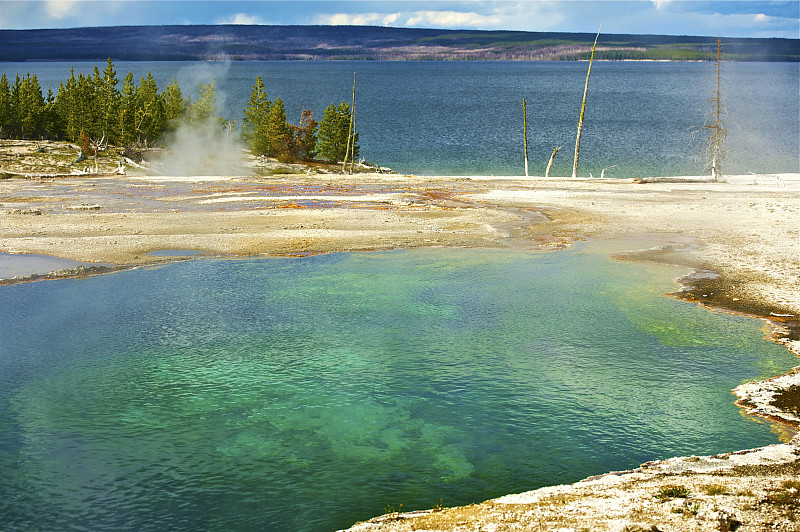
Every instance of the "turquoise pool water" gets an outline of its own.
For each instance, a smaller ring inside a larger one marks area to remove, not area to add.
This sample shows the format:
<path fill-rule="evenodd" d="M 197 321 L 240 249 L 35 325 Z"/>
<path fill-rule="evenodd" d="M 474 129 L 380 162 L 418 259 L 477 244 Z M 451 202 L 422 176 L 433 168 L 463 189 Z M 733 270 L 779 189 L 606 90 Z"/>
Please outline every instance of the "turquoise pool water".
<path fill-rule="evenodd" d="M 769 424 L 741 415 L 729 390 L 741 382 L 784 372 L 798 361 L 784 349 L 765 340 L 760 321 L 715 313 L 661 296 L 681 269 L 616 262 L 588 244 L 568 250 L 548 253 L 501 250 L 433 249 L 324 255 L 295 259 L 199 260 L 103 276 L 0 287 L 0 514 L 8 530 L 333 530 L 404 505 L 402 509 L 463 504 L 640 464 L 644 461 L 676 455 L 705 454 L 775 443 Z"/>

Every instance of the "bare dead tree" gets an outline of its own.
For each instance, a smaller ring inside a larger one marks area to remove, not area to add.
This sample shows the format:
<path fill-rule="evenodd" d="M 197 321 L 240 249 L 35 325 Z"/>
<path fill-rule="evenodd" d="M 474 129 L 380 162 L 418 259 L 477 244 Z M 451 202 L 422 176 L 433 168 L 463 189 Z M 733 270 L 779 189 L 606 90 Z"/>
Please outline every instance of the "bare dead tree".
<path fill-rule="evenodd" d="M 529 175 L 528 146 L 527 129 L 527 118 L 526 101 L 523 97 L 523 129 L 524 151 L 524 162 L 525 176 L 528 177 Z"/>
<path fill-rule="evenodd" d="M 720 39 L 718 36 L 716 59 L 714 73 L 715 85 L 712 97 L 708 100 L 709 108 L 703 129 L 707 134 L 700 154 L 705 159 L 705 170 L 711 172 L 712 181 L 720 181 L 723 177 L 721 166 L 722 160 L 728 151 L 727 144 L 727 130 L 723 122 L 723 118 L 726 113 L 726 109 L 723 102 L 721 72 L 721 56 L 722 48 Z"/>
<path fill-rule="evenodd" d="M 356 138 L 357 124 L 356 107 L 354 101 L 351 110 L 352 115 L 353 131 L 350 140 L 350 174 L 353 174 L 355 161 L 355 142 Z"/>
<path fill-rule="evenodd" d="M 99 152 L 107 150 L 108 146 L 105 135 L 98 141 L 90 137 L 90 145 L 94 160 L 95 166 L 96 168 L 99 160 L 97 160 Z"/>
<path fill-rule="evenodd" d="M 555 157 L 557 153 L 561 148 L 561 146 L 557 146 L 553 151 L 549 160 L 548 164 L 546 168 L 545 177 L 549 177 L 550 171 L 552 167 L 554 160 Z"/>
<path fill-rule="evenodd" d="M 602 21 L 592 48 L 586 79 L 578 125 L 574 155 L 572 175 L 573 178 L 577 177 L 578 166 L 579 162 L 579 155 L 580 143 L 583 126 L 589 82 L 594 53 L 599 35 L 602 28 Z"/>
<path fill-rule="evenodd" d="M 354 71 L 353 81 L 352 102 L 350 109 L 350 121 L 347 140 L 346 152 L 342 168 L 343 174 L 346 170 L 348 158 L 351 156 L 351 144 L 354 148 L 354 139 L 355 135 L 354 131 L 355 105 L 356 76 Z M 353 166 L 351 163 L 351 173 Z"/>

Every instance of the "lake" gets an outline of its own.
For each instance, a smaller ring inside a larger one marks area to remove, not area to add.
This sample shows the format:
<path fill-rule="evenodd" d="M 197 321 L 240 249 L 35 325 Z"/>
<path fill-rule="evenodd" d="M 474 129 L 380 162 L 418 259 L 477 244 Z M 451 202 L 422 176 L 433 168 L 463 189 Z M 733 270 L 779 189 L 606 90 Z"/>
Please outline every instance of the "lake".
<path fill-rule="evenodd" d="M 405 173 L 455 175 L 523 175 L 522 98 L 528 105 L 530 174 L 542 176 L 553 148 L 562 146 L 551 175 L 570 176 L 577 123 L 586 74 L 586 62 L 344 62 L 116 62 L 119 80 L 130 70 L 138 79 L 151 70 L 161 90 L 177 78 L 186 96 L 193 93 L 198 83 L 218 80 L 220 114 L 239 123 L 257 75 L 264 79 L 269 99 L 282 98 L 290 120 L 298 122 L 302 108 L 310 108 L 320 120 L 326 105 L 351 99 L 353 73 L 357 75 L 357 116 L 362 158 Z M 703 162 L 697 157 L 703 140 L 691 132 L 702 126 L 714 84 L 714 67 L 711 63 L 597 62 L 593 65 L 582 141 L 580 175 L 599 177 L 604 167 L 608 178 L 702 174 Z M 723 63 L 723 81 L 729 149 L 723 171 L 730 174 L 800 172 L 800 63 Z M 36 73 L 45 91 L 68 78 L 70 65 L 78 72 L 90 73 L 95 63 L 0 63 L 0 71 L 10 75 Z"/>
<path fill-rule="evenodd" d="M 741 415 L 729 390 L 742 382 L 782 374 L 797 363 L 788 350 L 765 340 L 761 321 L 715 313 L 662 296 L 684 270 L 663 266 L 615 262 L 599 243 L 549 253 L 504 250 L 429 249 L 256 260 L 198 260 L 107 275 L 0 287 L 0 516 L 8 529 L 221 530 L 332 530 L 391 510 L 465 504 L 678 455 L 711 454 L 777 442 L 771 424 Z M 522 174 L 522 97 L 527 98 L 531 172 L 541 174 L 554 146 L 562 146 L 552 175 L 568 175 L 587 63 L 409 62 L 117 63 L 118 76 L 152 72 L 161 88 L 176 77 L 187 95 L 201 82 L 218 81 L 220 113 L 239 122 L 256 76 L 264 77 L 270 99 L 283 98 L 291 120 L 306 106 L 320 118 L 327 104 L 349 100 L 355 71 L 362 156 L 409 174 Z M 598 63 L 593 66 L 579 174 L 617 178 L 701 173 L 690 129 L 701 125 L 713 82 L 713 66 L 706 63 Z M 798 172 L 798 64 L 725 63 L 730 153 L 725 172 Z M 62 63 L 0 63 L 0 73 L 35 72 L 46 88 L 68 78 L 70 65 Z M 94 64 L 80 63 L 75 68 L 88 74 Z"/>
<path fill-rule="evenodd" d="M 581 243 L 570 249 L 547 253 L 510 250 L 427 249 L 335 254 L 294 259 L 198 260 L 83 279 L 68 279 L 0 287 L 0 513 L 5 530 L 333 530 L 387 511 L 472 503 L 549 484 L 573 482 L 592 474 L 635 467 L 644 461 L 676 455 L 711 454 L 777 442 L 769 423 L 741 415 L 729 390 L 744 381 L 781 374 L 797 362 L 782 346 L 766 341 L 761 321 L 716 313 L 663 296 L 683 268 L 612 261 L 599 243 Z"/>

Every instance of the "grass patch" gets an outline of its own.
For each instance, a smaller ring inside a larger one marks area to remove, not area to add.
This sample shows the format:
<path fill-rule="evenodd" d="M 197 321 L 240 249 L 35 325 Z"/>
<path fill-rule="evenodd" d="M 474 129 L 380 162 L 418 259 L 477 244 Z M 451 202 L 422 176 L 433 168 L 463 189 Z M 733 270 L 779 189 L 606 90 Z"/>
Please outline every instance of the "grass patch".
<path fill-rule="evenodd" d="M 719 495 L 723 495 L 727 494 L 727 489 L 724 485 L 720 484 L 709 484 L 704 486 L 703 485 L 703 490 L 706 495 L 714 496 Z"/>
<path fill-rule="evenodd" d="M 384 508 L 385 513 L 390 516 L 397 517 L 401 513 L 403 506 L 402 502 L 396 509 L 393 505 L 386 505 Z"/>
<path fill-rule="evenodd" d="M 800 508 L 800 481 L 793 480 L 783 481 L 780 489 L 769 494 L 766 499 L 768 503 L 777 506 Z"/>
<path fill-rule="evenodd" d="M 664 501 L 675 498 L 686 498 L 691 495 L 691 491 L 686 487 L 682 485 L 666 485 L 661 487 L 660 487 L 656 496 L 660 500 Z"/>
<path fill-rule="evenodd" d="M 792 520 L 796 520 L 800 511 L 800 481 L 794 480 L 783 481 L 780 488 L 768 494 L 766 498 L 763 502 L 774 506 Z"/>

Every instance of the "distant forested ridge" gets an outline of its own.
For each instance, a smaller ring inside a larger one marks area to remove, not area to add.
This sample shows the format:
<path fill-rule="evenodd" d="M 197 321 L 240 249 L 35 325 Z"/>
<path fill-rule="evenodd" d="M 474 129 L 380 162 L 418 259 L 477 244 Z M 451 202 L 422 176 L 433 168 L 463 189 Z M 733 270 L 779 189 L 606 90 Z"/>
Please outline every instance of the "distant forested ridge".
<path fill-rule="evenodd" d="M 104 61 L 109 57 L 119 61 L 208 60 L 465 60 L 572 60 L 588 58 L 595 34 L 509 31 L 446 30 L 357 26 L 183 25 L 167 26 L 134 26 L 24 30 L 0 30 L 0 61 Z M 716 37 L 601 34 L 594 59 L 625 60 L 713 60 L 716 48 Z M 766 38 L 723 38 L 725 57 L 727 61 L 800 61 L 800 39 Z"/>

